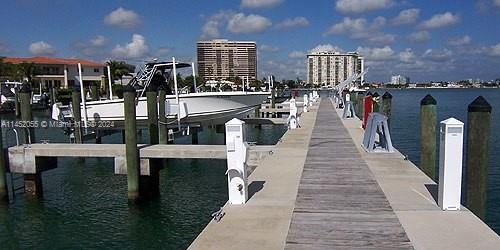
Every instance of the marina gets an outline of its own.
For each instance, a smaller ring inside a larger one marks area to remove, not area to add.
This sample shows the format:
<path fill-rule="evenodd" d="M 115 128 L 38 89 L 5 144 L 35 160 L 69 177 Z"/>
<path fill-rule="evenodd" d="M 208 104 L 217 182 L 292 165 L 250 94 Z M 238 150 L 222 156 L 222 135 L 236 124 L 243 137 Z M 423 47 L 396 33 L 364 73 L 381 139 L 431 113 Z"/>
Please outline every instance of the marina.
<path fill-rule="evenodd" d="M 95 3 L 76 1 L 4 1 L 0 13 L 7 24 L 0 26 L 0 223 L 0 249 L 129 249 L 250 250 L 399 249 L 500 250 L 500 33 L 490 32 L 499 29 L 500 0 L 454 1 L 341 0 L 323 1 L 252 0 L 222 1 L 99 1 Z"/>

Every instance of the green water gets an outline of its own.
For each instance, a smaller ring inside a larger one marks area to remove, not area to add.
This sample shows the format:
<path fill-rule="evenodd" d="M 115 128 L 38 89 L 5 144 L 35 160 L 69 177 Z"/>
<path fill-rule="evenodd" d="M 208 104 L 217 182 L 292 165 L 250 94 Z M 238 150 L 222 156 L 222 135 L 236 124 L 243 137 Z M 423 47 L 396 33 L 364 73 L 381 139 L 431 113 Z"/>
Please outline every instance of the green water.
<path fill-rule="evenodd" d="M 161 195 L 158 200 L 135 206 L 128 206 L 126 176 L 113 175 L 113 159 L 88 159 L 83 163 L 71 158 L 59 158 L 58 168 L 43 173 L 44 198 L 40 200 L 29 200 L 19 191 L 9 205 L 0 205 L 0 249 L 144 249 L 148 248 L 163 249 L 186 249 L 211 219 L 210 215 L 227 201 L 227 193 L 226 164 L 225 160 L 196 160 L 170 159 L 167 167 L 160 172 L 160 185 Z M 283 126 L 272 126 L 266 125 L 259 128 L 247 125 L 247 140 L 265 144 L 274 144 L 286 130 Z M 224 144 L 223 134 L 216 133 L 216 129 L 205 126 L 199 137 L 200 144 Z M 50 142 L 67 142 L 67 138 L 60 129 L 36 129 L 37 140 L 50 138 Z M 4 129 L 4 147 L 15 144 L 14 132 Z M 102 138 L 104 143 L 121 143 L 121 133 Z M 190 142 L 190 137 L 178 137 L 176 143 L 185 144 Z M 36 113 L 35 119 L 40 120 L 48 119 L 48 113 Z M 142 132 L 139 139 L 140 143 L 147 143 L 147 132 Z M 14 180 L 17 187 L 22 186 L 22 179 Z M 2 115 L 2 119 L 13 119 L 12 115 Z"/>

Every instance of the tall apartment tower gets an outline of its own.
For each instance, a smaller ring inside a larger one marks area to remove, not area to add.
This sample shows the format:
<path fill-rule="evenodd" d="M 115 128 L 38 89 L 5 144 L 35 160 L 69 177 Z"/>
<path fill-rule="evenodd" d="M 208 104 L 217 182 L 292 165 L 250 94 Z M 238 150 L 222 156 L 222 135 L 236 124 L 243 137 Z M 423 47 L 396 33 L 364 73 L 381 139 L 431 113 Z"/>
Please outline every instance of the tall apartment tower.
<path fill-rule="evenodd" d="M 325 51 L 323 52 L 314 52 L 307 55 L 308 83 L 321 86 L 333 87 L 355 74 L 358 74 L 364 71 L 364 58 L 356 52 L 341 53 L 330 51 Z M 358 83 L 364 82 L 363 78 L 357 80 Z"/>
<path fill-rule="evenodd" d="M 257 80 L 257 53 L 256 42 L 250 41 L 232 41 L 220 39 L 215 40 L 207 41 L 199 41 L 197 44 L 198 75 L 206 80 L 224 80 L 235 77 L 247 77 L 251 80 Z"/>

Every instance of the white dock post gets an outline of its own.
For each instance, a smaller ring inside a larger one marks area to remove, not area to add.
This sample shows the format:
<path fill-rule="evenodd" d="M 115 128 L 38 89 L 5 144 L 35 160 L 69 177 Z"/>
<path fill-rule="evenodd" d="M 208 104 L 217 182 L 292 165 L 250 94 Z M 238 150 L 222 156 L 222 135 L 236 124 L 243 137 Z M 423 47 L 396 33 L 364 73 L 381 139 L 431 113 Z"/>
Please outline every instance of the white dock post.
<path fill-rule="evenodd" d="M 308 112 L 309 101 L 308 96 L 306 93 L 304 96 L 303 105 L 304 103 L 303 110 L 304 112 Z"/>
<path fill-rule="evenodd" d="M 309 106 L 312 106 L 314 101 L 315 101 L 313 97 L 313 94 L 311 93 L 309 93 Z"/>
<path fill-rule="evenodd" d="M 245 122 L 235 118 L 225 123 L 226 137 L 226 145 L 227 161 L 228 169 L 227 171 L 228 179 L 229 204 L 245 204 L 248 199 L 248 186 L 246 166 L 247 148 L 248 147 L 245 141 L 245 135 L 243 126 Z"/>
<path fill-rule="evenodd" d="M 442 210 L 460 210 L 462 172 L 463 138 L 463 131 L 464 123 L 454 118 L 450 118 L 440 123 L 440 140 L 439 163 L 439 175 L 438 204 Z"/>
<path fill-rule="evenodd" d="M 290 109 L 288 121 L 290 129 L 296 129 L 298 126 L 298 121 L 297 110 L 296 101 L 293 97 L 291 100 L 290 98 Z"/>

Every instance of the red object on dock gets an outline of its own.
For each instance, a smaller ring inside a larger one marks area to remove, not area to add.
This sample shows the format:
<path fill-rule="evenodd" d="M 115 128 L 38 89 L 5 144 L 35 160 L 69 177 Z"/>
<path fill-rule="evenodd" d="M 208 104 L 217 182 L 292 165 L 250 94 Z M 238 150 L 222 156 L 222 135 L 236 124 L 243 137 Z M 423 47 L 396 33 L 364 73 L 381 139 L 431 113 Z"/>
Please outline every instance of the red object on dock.
<path fill-rule="evenodd" d="M 367 124 L 367 120 L 369 115 L 373 110 L 372 96 L 370 95 L 368 95 L 364 97 L 364 111 L 362 124 L 362 128 L 365 129 Z"/>

